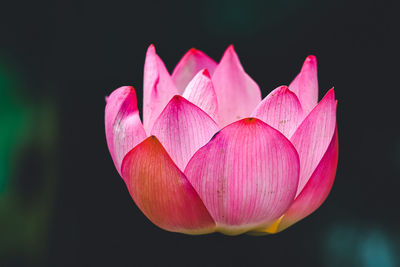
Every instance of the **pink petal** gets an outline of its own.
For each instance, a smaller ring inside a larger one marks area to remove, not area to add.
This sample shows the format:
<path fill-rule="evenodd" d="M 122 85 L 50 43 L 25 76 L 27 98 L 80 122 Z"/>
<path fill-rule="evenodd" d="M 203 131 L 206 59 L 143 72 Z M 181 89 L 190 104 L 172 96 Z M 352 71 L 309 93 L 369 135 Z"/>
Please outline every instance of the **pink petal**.
<path fill-rule="evenodd" d="M 318 88 L 317 65 L 317 61 L 315 56 L 310 55 L 306 59 L 299 74 L 297 76 L 292 82 L 289 86 L 290 90 L 296 94 L 299 99 L 305 114 L 308 114 L 315 106 L 318 102 Z"/>
<path fill-rule="evenodd" d="M 219 117 L 221 126 L 224 126 L 230 123 L 249 116 L 254 109 L 261 101 L 261 93 L 258 86 L 244 70 L 234 49 L 233 46 L 229 46 L 216 69 L 212 79 L 218 99 Z"/>
<path fill-rule="evenodd" d="M 185 98 L 200 108 L 216 121 L 217 121 L 218 111 L 218 106 L 216 94 L 211 79 L 210 75 L 207 69 L 203 69 L 192 79 L 184 91 L 183 96 Z"/>
<path fill-rule="evenodd" d="M 198 150 L 187 165 L 185 172 L 188 179 L 198 193 L 206 207 L 217 224 L 217 230 L 226 234 L 239 234 L 256 228 L 267 227 L 283 214 L 292 202 L 297 189 L 299 170 L 299 161 L 297 153 L 292 144 L 279 132 L 258 119 L 252 118 L 247 118 L 231 124 L 223 129 L 206 145 Z"/>
<path fill-rule="evenodd" d="M 152 127 L 154 122 L 172 97 L 178 92 L 164 64 L 157 54 L 154 46 L 150 45 L 147 51 L 144 69 L 144 77 L 143 100 L 143 122 L 146 132 L 149 133 Z"/>
<path fill-rule="evenodd" d="M 285 86 L 281 86 L 272 91 L 256 108 L 253 112 L 252 116 L 258 118 L 262 120 L 269 125 L 280 131 L 282 133 L 288 138 L 290 138 L 297 128 L 301 122 L 303 118 L 303 113 L 301 105 L 296 95 L 292 92 Z"/>
<path fill-rule="evenodd" d="M 252 234 L 261 235 L 259 234 L 276 233 L 282 231 L 297 222 L 314 212 L 318 208 L 320 207 L 327 197 L 333 184 L 335 177 L 338 158 L 338 140 L 337 129 L 336 129 L 327 150 L 304 188 L 289 208 L 281 218 L 279 218 L 273 226 L 266 229 L 257 230 Z"/>
<path fill-rule="evenodd" d="M 327 197 L 332 187 L 335 177 L 338 159 L 338 140 L 337 129 L 325 153 L 311 177 L 301 192 L 297 197 L 294 202 L 285 214 L 282 219 L 279 226 L 279 231 L 283 230 L 309 215 L 322 205 Z"/>
<path fill-rule="evenodd" d="M 184 175 L 173 162 L 156 137 L 151 136 L 138 145 L 128 153 L 124 159 L 122 166 L 122 172 L 123 176 L 127 182 L 127 186 L 130 193 L 135 202 L 142 212 L 155 224 L 161 228 L 169 231 L 196 234 L 209 233 L 214 231 L 215 224 L 199 197 Z"/>
<path fill-rule="evenodd" d="M 201 146 L 205 145 L 218 130 L 217 124 L 203 111 L 199 108 L 180 96 L 174 96 L 154 124 L 151 134 L 156 136 L 163 145 L 177 166 L 183 171 L 187 163 L 192 156 Z"/>
<path fill-rule="evenodd" d="M 188 84 L 197 73 L 201 70 L 205 68 L 212 74 L 213 74 L 217 64 L 214 60 L 207 56 L 206 54 L 199 50 L 192 48 L 185 54 L 176 66 L 172 74 L 172 78 L 179 92 L 182 93 Z"/>
<path fill-rule="evenodd" d="M 143 127 L 142 123 L 141 123 L 137 106 L 136 94 L 134 88 L 129 86 L 125 86 L 117 89 L 107 98 L 106 102 L 107 102 L 105 110 L 105 128 L 108 147 L 116 168 L 121 175 L 120 168 L 123 159 L 127 152 L 128 152 L 140 142 L 146 138 L 146 134 Z"/>
<path fill-rule="evenodd" d="M 296 196 L 301 192 L 325 153 L 332 139 L 336 125 L 336 103 L 333 89 L 331 89 L 320 102 L 303 121 L 291 138 L 291 141 L 295 147 L 299 154 L 300 160 L 300 174 L 299 185 Z"/>

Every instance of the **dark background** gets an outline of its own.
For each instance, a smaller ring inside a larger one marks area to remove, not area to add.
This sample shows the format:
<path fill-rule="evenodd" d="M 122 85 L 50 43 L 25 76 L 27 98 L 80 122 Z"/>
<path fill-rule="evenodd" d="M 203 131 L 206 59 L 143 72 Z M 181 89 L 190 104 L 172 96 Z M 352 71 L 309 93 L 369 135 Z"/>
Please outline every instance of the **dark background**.
<path fill-rule="evenodd" d="M 289 0 L 271 1 L 239 0 L 165 1 L 47 1 L 9 1 L 1 8 L 0 31 L 0 266 L 294 266 L 400 266 L 399 194 L 400 162 L 398 55 L 398 7 L 387 1 L 345 1 Z M 121 85 L 134 85 L 141 100 L 144 57 L 149 43 L 154 43 L 170 72 L 188 48 L 197 47 L 218 61 L 228 44 L 234 44 L 245 69 L 261 87 L 263 96 L 279 85 L 288 84 L 295 77 L 307 55 L 314 54 L 318 57 L 320 98 L 334 85 L 338 102 L 339 162 L 336 180 L 329 198 L 318 211 L 282 233 L 264 237 L 242 236 L 232 237 L 215 234 L 203 236 L 188 236 L 164 231 L 151 224 L 134 204 L 114 167 L 106 145 L 103 120 L 106 95 Z"/>

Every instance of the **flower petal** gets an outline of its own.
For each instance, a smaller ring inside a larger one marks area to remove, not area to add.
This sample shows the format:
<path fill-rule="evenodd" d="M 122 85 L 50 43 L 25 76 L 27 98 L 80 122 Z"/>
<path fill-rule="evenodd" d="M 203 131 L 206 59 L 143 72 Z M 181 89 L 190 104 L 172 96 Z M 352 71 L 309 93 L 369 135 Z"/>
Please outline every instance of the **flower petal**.
<path fill-rule="evenodd" d="M 217 124 L 202 110 L 184 98 L 178 95 L 173 97 L 154 124 L 151 134 L 156 136 L 163 145 L 177 166 L 183 171 L 187 163 L 192 156 L 201 146 L 205 145 L 218 130 Z"/>
<path fill-rule="evenodd" d="M 185 54 L 176 66 L 172 74 L 172 79 L 176 86 L 179 92 L 182 93 L 185 89 L 188 84 L 197 73 L 201 70 L 205 68 L 212 74 L 213 74 L 217 64 L 216 62 L 204 53 L 202 51 L 192 48 Z"/>
<path fill-rule="evenodd" d="M 178 92 L 163 62 L 157 54 L 154 45 L 150 45 L 147 51 L 144 69 L 144 77 L 143 100 L 143 122 L 146 132 L 149 133 L 152 127 L 154 122 L 171 98 L 178 93 Z"/>
<path fill-rule="evenodd" d="M 303 118 L 303 113 L 301 105 L 296 95 L 292 92 L 285 86 L 281 86 L 272 91 L 256 108 L 253 112 L 252 116 L 260 119 L 264 121 L 264 122 L 278 130 L 288 138 L 290 138 L 297 128 L 301 122 Z"/>
<path fill-rule="evenodd" d="M 239 119 L 250 116 L 251 113 L 261 100 L 261 93 L 258 86 L 244 70 L 234 49 L 233 46 L 229 46 L 225 52 L 212 77 L 212 79 L 218 100 L 219 116 L 221 126 L 224 126 Z"/>
<path fill-rule="evenodd" d="M 217 231 L 227 234 L 239 234 L 255 228 L 266 227 L 270 225 L 285 212 L 293 200 L 297 189 L 299 170 L 299 161 L 297 153 L 292 144 L 280 133 L 260 120 L 253 118 L 247 118 L 231 124 L 223 129 L 206 145 L 198 150 L 189 162 L 185 170 L 186 176 L 197 192 L 217 224 Z"/>
<path fill-rule="evenodd" d="M 290 90 L 296 94 L 299 99 L 305 114 L 308 114 L 315 106 L 318 102 L 318 88 L 317 65 L 317 61 L 315 56 L 311 55 L 306 58 L 306 59 L 299 74 L 297 76 L 292 82 L 289 86 Z"/>
<path fill-rule="evenodd" d="M 129 86 L 125 86 L 117 89 L 108 97 L 107 96 L 105 111 L 105 128 L 108 147 L 116 168 L 121 175 L 120 169 L 123 158 L 128 152 L 140 142 L 146 138 L 146 134 L 143 127 L 142 123 L 141 123 L 137 106 L 136 94 L 134 88 Z"/>
<path fill-rule="evenodd" d="M 334 92 L 334 89 L 331 89 L 320 102 L 303 121 L 291 138 L 291 141 L 295 147 L 299 154 L 300 162 L 300 175 L 299 184 L 296 196 L 299 195 L 314 171 L 318 164 L 321 160 L 330 143 L 336 127 L 336 104 Z"/>
<path fill-rule="evenodd" d="M 192 79 L 184 91 L 183 96 L 185 98 L 200 108 L 216 121 L 217 121 L 218 111 L 218 106 L 216 94 L 211 79 L 210 75 L 207 69 L 203 69 Z"/>
<path fill-rule="evenodd" d="M 122 166 L 122 173 L 127 182 L 127 186 L 130 193 L 135 202 L 142 212 L 155 224 L 161 228 L 170 231 L 191 234 L 200 234 L 213 232 L 215 227 L 215 223 L 197 194 L 184 175 L 173 162 L 156 137 L 151 136 L 138 145 L 128 153 L 124 159 Z"/>
<path fill-rule="evenodd" d="M 287 211 L 285 213 L 274 225 L 276 227 L 270 227 L 266 229 L 258 231 L 258 233 L 276 233 L 285 229 L 309 215 L 319 208 L 328 196 L 334 181 L 335 177 L 338 159 L 338 141 L 337 128 L 328 148 L 314 172 L 304 188 Z"/>

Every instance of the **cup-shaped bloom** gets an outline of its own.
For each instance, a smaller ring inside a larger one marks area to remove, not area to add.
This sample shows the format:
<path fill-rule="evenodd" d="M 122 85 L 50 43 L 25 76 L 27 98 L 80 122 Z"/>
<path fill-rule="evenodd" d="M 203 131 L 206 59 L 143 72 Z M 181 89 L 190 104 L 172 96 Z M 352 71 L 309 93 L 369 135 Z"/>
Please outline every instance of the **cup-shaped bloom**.
<path fill-rule="evenodd" d="M 107 98 L 105 112 L 105 125 L 108 147 L 117 170 L 123 179 L 133 199 L 142 212 L 156 225 L 166 230 L 190 234 L 200 234 L 216 232 L 232 235 L 244 233 L 263 234 L 280 232 L 312 213 L 323 203 L 330 191 L 335 177 L 338 157 L 338 138 L 336 126 L 336 102 L 333 89 L 329 90 L 318 104 L 317 62 L 314 56 L 307 57 L 300 72 L 289 86 L 279 86 L 262 100 L 259 87 L 244 70 L 233 47 L 229 46 L 218 64 L 201 51 L 191 49 L 183 57 L 170 75 L 152 44 L 147 51 L 144 70 L 143 103 L 143 125 L 139 116 L 135 90 L 128 86 L 118 88 Z"/>

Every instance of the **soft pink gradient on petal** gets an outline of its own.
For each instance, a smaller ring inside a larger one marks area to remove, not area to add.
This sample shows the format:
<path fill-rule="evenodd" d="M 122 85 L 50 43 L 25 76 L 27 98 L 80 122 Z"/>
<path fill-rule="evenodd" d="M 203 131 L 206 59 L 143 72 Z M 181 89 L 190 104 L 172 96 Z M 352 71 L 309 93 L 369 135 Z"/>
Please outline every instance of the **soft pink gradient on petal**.
<path fill-rule="evenodd" d="M 253 112 L 252 116 L 260 119 L 269 125 L 273 127 L 278 130 L 288 138 L 290 138 L 297 128 L 301 122 L 303 118 L 303 113 L 301 105 L 297 97 L 294 93 L 290 91 L 288 87 L 284 86 L 280 86 L 271 92 L 256 108 Z"/>
<path fill-rule="evenodd" d="M 291 138 L 291 141 L 295 147 L 299 154 L 300 160 L 300 175 L 299 184 L 296 196 L 300 193 L 308 181 L 324 154 L 332 139 L 336 125 L 336 104 L 334 92 L 334 89 L 331 89 L 320 102 L 303 121 Z"/>
<path fill-rule="evenodd" d="M 151 134 L 157 137 L 165 148 L 177 166 L 183 171 L 187 163 L 192 156 L 201 146 L 205 145 L 218 130 L 217 124 L 204 111 L 181 96 L 174 96 L 154 124 Z"/>
<path fill-rule="evenodd" d="M 199 50 L 192 48 L 185 54 L 176 66 L 172 74 L 172 79 L 176 86 L 180 94 L 182 94 L 188 84 L 192 79 L 199 71 L 203 69 L 207 69 L 212 76 L 217 65 L 217 63 L 203 52 Z"/>
<path fill-rule="evenodd" d="M 123 161 L 122 168 L 122 174 L 126 181 L 129 192 L 137 205 L 144 214 L 155 224 L 161 228 L 169 231 L 186 233 L 191 234 L 201 234 L 213 232 L 215 228 L 215 224 L 198 195 L 188 181 L 185 176 L 178 168 L 171 159 L 156 137 L 151 136 L 138 145 L 127 154 Z"/>
<path fill-rule="evenodd" d="M 291 143 L 279 132 L 256 118 L 247 118 L 231 124 L 223 129 L 206 145 L 197 151 L 188 164 L 185 170 L 186 176 L 197 192 L 217 224 L 217 231 L 233 235 L 242 233 L 258 227 L 266 227 L 271 224 L 285 212 L 294 199 L 298 184 L 299 170 L 299 160 L 297 152 Z"/>
<path fill-rule="evenodd" d="M 284 230 L 312 213 L 324 202 L 328 195 L 334 182 L 338 159 L 338 140 L 337 127 L 327 150 L 321 160 L 311 177 L 304 188 L 283 216 L 278 219 L 271 227 L 264 229 L 258 229 L 250 233 L 254 235 L 259 235 L 276 233 Z"/>
<path fill-rule="evenodd" d="M 117 89 L 106 99 L 105 116 L 105 128 L 108 147 L 116 168 L 121 175 L 120 169 L 122 161 L 127 152 L 128 152 L 137 144 L 147 137 L 140 119 L 137 104 L 136 94 L 134 88 L 129 86 L 125 86 Z"/>
<path fill-rule="evenodd" d="M 244 70 L 234 49 L 233 46 L 229 46 L 225 52 L 212 77 L 213 84 L 217 95 L 219 112 L 219 117 L 221 126 L 225 126 L 230 123 L 249 116 L 257 105 L 261 102 L 261 93 L 259 87 Z"/>
<path fill-rule="evenodd" d="M 309 215 L 322 205 L 327 197 L 332 187 L 335 177 L 338 159 L 338 140 L 337 129 L 325 153 L 311 177 L 301 192 L 296 198 L 294 202 L 283 217 L 278 228 L 279 232 L 285 229 Z"/>
<path fill-rule="evenodd" d="M 318 88 L 317 65 L 317 60 L 315 56 L 311 55 L 306 58 L 299 74 L 296 77 L 289 86 L 290 90 L 294 92 L 298 97 L 306 115 L 315 107 L 318 102 Z"/>
<path fill-rule="evenodd" d="M 154 45 L 150 45 L 147 51 L 144 69 L 143 101 L 143 122 L 146 132 L 149 133 L 152 127 L 154 122 L 172 97 L 178 93 L 178 92 L 163 62 L 157 54 Z"/>
<path fill-rule="evenodd" d="M 182 96 L 200 108 L 204 111 L 217 122 L 218 120 L 218 106 L 216 94 L 211 79 L 210 75 L 207 69 L 203 69 L 192 79 L 186 88 Z"/>

